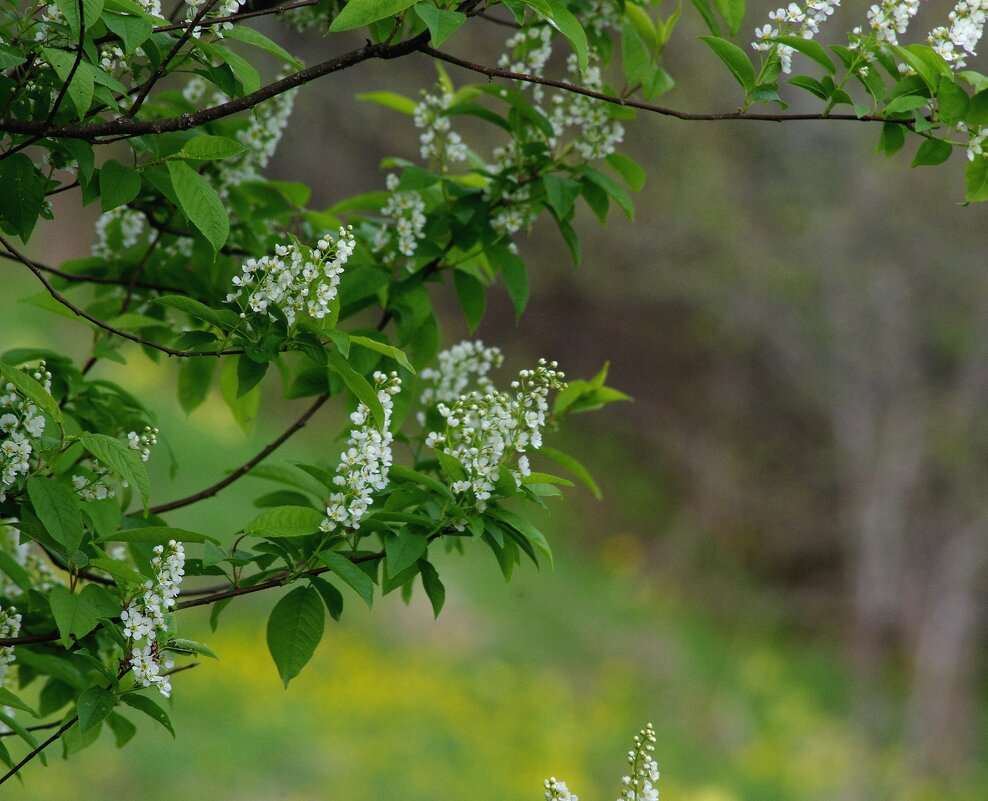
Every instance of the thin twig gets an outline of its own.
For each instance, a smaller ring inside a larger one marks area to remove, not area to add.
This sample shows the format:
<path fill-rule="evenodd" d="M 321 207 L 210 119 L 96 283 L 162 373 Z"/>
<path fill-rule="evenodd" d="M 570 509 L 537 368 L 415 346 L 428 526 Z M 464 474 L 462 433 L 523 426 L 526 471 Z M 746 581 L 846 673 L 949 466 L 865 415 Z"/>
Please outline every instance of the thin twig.
<path fill-rule="evenodd" d="M 0 242 L 15 259 L 30 269 L 45 287 L 53 299 L 77 315 L 103 330 L 120 337 L 165 353 L 170 356 L 183 358 L 200 357 L 217 357 L 244 353 L 243 349 L 229 349 L 213 351 L 183 351 L 159 344 L 113 327 L 84 311 L 59 293 L 46 278 L 43 272 L 11 245 L 7 239 L 0 235 Z"/>
<path fill-rule="evenodd" d="M 125 279 L 118 279 L 94 275 L 69 273 L 33 260 L 28 259 L 32 265 L 38 269 L 72 282 L 81 282 L 117 286 L 128 286 L 129 281 Z M 162 292 L 187 295 L 188 291 L 183 288 L 142 281 L 138 281 L 135 286 L 139 288 Z M 9 252 L 0 251 L 0 258 L 17 261 L 23 264 L 23 259 L 16 256 Z"/>
<path fill-rule="evenodd" d="M 309 407 L 289 428 L 257 454 L 220 481 L 201 491 L 189 496 L 149 509 L 150 514 L 161 514 L 165 512 L 184 507 L 214 496 L 222 490 L 245 475 L 277 449 L 294 434 L 306 425 L 311 416 L 329 399 L 329 393 L 323 393 L 317 397 Z"/>

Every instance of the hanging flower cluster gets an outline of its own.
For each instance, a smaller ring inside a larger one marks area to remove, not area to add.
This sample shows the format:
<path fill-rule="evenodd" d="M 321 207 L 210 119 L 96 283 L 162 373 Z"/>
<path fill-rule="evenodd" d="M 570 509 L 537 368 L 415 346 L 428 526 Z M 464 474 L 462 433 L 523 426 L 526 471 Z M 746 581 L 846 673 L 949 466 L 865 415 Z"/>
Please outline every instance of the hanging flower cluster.
<path fill-rule="evenodd" d="M 444 172 L 450 163 L 467 160 L 467 148 L 460 135 L 452 129 L 451 120 L 444 112 L 453 104 L 454 96 L 439 85 L 439 94 L 422 93 L 421 100 L 414 108 L 414 124 L 421 132 L 419 136 L 421 158 L 428 160 L 434 160 Z"/>
<path fill-rule="evenodd" d="M 867 19 L 878 42 L 894 46 L 898 44 L 898 36 L 905 33 L 911 20 L 919 10 L 919 0 L 883 0 L 878 4 L 872 5 L 867 12 Z"/>
<path fill-rule="evenodd" d="M 226 296 L 226 302 L 237 302 L 243 310 L 248 307 L 256 314 L 265 314 L 275 320 L 271 310 L 274 306 L 282 311 L 291 326 L 301 316 L 307 315 L 319 320 L 330 313 L 330 304 L 337 295 L 341 276 L 345 265 L 356 248 L 351 227 L 340 227 L 338 240 L 326 233 L 312 249 L 293 239 L 288 245 L 276 245 L 274 256 L 266 256 L 258 260 L 250 258 L 243 265 L 241 275 L 233 277 L 232 282 L 238 289 Z M 247 317 L 245 310 L 240 317 Z"/>
<path fill-rule="evenodd" d="M 808 0 L 805 8 L 792 1 L 787 7 L 778 9 L 769 13 L 770 23 L 754 30 L 756 41 L 752 42 L 752 48 L 758 51 L 766 52 L 774 48 L 780 60 L 782 71 L 787 74 L 792 72 L 792 56 L 795 51 L 791 47 L 775 43 L 773 39 L 781 35 L 794 35 L 811 40 L 819 31 L 819 26 L 831 15 L 840 4 L 840 0 Z"/>
<path fill-rule="evenodd" d="M 493 385 L 487 375 L 492 368 L 500 367 L 503 361 L 503 355 L 498 347 L 485 347 L 482 341 L 470 341 L 466 340 L 439 353 L 437 368 L 426 368 L 421 371 L 421 379 L 427 383 L 420 396 L 420 402 L 425 408 L 439 402 L 453 403 L 465 392 L 472 381 L 476 390 L 482 394 L 493 390 Z M 425 417 L 424 412 L 419 412 L 419 423 L 424 425 Z"/>
<path fill-rule="evenodd" d="M 121 206 L 102 213 L 95 224 L 96 240 L 91 249 L 92 256 L 110 259 L 121 250 L 126 250 L 137 244 L 146 227 L 146 221 L 143 213 L 125 206 Z"/>
<path fill-rule="evenodd" d="M 389 429 L 393 407 L 393 397 L 400 392 L 401 381 L 396 372 L 388 374 L 378 371 L 373 376 L 376 393 L 384 412 L 384 424 L 381 431 L 375 426 L 368 407 L 361 402 L 349 418 L 355 427 L 351 431 L 332 482 L 339 490 L 330 496 L 325 518 L 320 527 L 326 533 L 342 529 L 359 529 L 361 519 L 373 502 L 372 493 L 386 488 L 392 460 L 391 446 L 394 438 Z"/>
<path fill-rule="evenodd" d="M 550 120 L 557 138 L 562 138 L 568 129 L 575 128 L 578 134 L 572 148 L 586 161 L 604 158 L 614 152 L 624 138 L 624 127 L 618 122 L 610 118 L 607 105 L 584 95 L 564 97 L 559 93 L 552 96 L 553 108 Z M 600 65 L 590 64 L 582 77 L 582 86 L 594 91 L 603 91 L 603 81 Z M 581 76 L 576 55 L 572 53 L 568 59 L 568 73 L 571 81 L 578 82 Z"/>
<path fill-rule="evenodd" d="M 928 39 L 930 45 L 953 69 L 960 70 L 966 66 L 966 55 L 975 56 L 977 46 L 983 34 L 984 27 L 988 18 L 988 0 L 959 0 L 948 16 L 949 26 L 938 26 L 930 32 Z"/>
<path fill-rule="evenodd" d="M 132 642 L 130 662 L 137 683 L 143 687 L 156 686 L 164 697 L 170 697 L 171 687 L 168 676 L 161 673 L 173 667 L 170 659 L 162 662 L 160 653 L 161 645 L 158 635 L 166 630 L 165 614 L 175 605 L 184 573 L 185 553 L 182 543 L 171 540 L 167 547 L 160 545 L 155 546 L 151 565 L 155 576 L 144 584 L 144 594 L 139 598 L 133 598 L 121 614 L 124 635 Z"/>
<path fill-rule="evenodd" d="M 0 501 L 5 500 L 7 491 L 14 485 L 18 478 L 27 474 L 30 468 L 30 460 L 35 447 L 45 428 L 45 419 L 35 405 L 20 395 L 12 382 L 0 386 L 0 453 Z M 24 370 L 42 384 L 46 392 L 51 392 L 51 375 L 46 369 L 46 364 L 42 360 L 37 368 Z"/>
<path fill-rule="evenodd" d="M 435 407 L 446 423 L 444 432 L 432 431 L 427 434 L 426 445 L 457 459 L 465 472 L 465 478 L 453 481 L 452 490 L 478 511 L 483 511 L 500 477 L 502 468 L 507 469 L 518 485 L 531 472 L 526 451 L 541 447 L 548 406 L 547 398 L 550 391 L 564 387 L 564 374 L 556 369 L 558 363 L 540 359 L 536 369 L 520 371 L 518 379 L 511 384 L 511 393 L 490 390 L 483 394 L 473 391 L 461 396 L 451 405 L 441 402 Z M 508 461 L 517 455 L 516 467 L 509 466 Z"/>
<path fill-rule="evenodd" d="M 7 609 L 0 608 L 0 638 L 9 638 L 16 637 L 20 631 L 22 617 L 13 606 Z M 0 687 L 3 687 L 8 672 L 15 659 L 15 651 L 13 646 L 2 646 L 0 650 Z"/>
<path fill-rule="evenodd" d="M 394 263 L 396 258 L 392 249 L 396 248 L 401 255 L 410 258 L 414 256 L 419 242 L 424 236 L 424 229 L 426 224 L 425 203 L 420 192 L 413 190 L 398 191 L 400 180 L 397 174 L 391 172 L 386 178 L 386 186 L 391 195 L 382 209 L 382 214 L 392 219 L 394 225 L 379 227 L 374 242 L 374 252 L 383 252 L 383 257 L 386 263 Z"/>

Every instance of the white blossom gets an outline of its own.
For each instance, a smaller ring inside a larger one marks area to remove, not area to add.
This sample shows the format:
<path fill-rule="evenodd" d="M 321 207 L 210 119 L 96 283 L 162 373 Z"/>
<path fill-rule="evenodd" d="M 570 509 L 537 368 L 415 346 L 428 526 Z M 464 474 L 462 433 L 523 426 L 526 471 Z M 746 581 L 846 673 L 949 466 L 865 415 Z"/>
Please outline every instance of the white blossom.
<path fill-rule="evenodd" d="M 422 93 L 421 100 L 414 108 L 414 124 L 421 132 L 419 136 L 421 158 L 428 160 L 435 160 L 443 171 L 453 162 L 464 161 L 467 157 L 467 148 L 460 135 L 453 130 L 450 118 L 444 113 L 453 103 L 453 94 L 439 86 L 440 92 L 436 94 Z"/>
<path fill-rule="evenodd" d="M 627 760 L 632 772 L 621 779 L 623 787 L 617 801 L 658 801 L 659 793 L 655 785 L 660 776 L 657 764 L 653 756 L 656 739 L 652 725 L 650 722 L 634 739 L 634 747 L 628 754 Z"/>
<path fill-rule="evenodd" d="M 375 372 L 373 377 L 376 393 L 384 412 L 384 426 L 379 430 L 372 419 L 370 409 L 361 402 L 349 418 L 355 427 L 351 430 L 333 480 L 336 490 L 330 497 L 326 510 L 326 517 L 320 527 L 323 532 L 332 532 L 338 529 L 358 529 L 362 518 L 373 501 L 373 493 L 385 489 L 392 461 L 393 435 L 389 429 L 393 407 L 393 398 L 400 390 L 401 380 L 394 371 L 390 374 Z"/>
<path fill-rule="evenodd" d="M 491 369 L 500 367 L 503 361 L 503 355 L 497 347 L 485 347 L 483 342 L 465 340 L 439 353 L 437 360 L 439 365 L 435 368 L 426 368 L 421 371 L 421 379 L 426 384 L 420 396 L 420 403 L 426 407 L 438 402 L 453 403 L 466 391 L 472 381 L 478 392 L 485 393 L 493 389 L 493 384 L 487 376 Z M 425 418 L 424 413 L 420 413 L 419 422 L 424 424 Z"/>
<path fill-rule="evenodd" d="M 549 390 L 563 388 L 564 373 L 558 371 L 556 363 L 540 359 L 535 370 L 521 370 L 517 380 L 511 383 L 511 392 L 498 392 L 488 382 L 483 393 L 476 390 L 461 395 L 451 404 L 440 401 L 435 408 L 445 421 L 445 431 L 428 433 L 426 440 L 435 449 L 455 458 L 465 470 L 465 477 L 452 483 L 452 491 L 466 504 L 481 512 L 485 509 L 503 469 L 507 470 L 518 486 L 530 470 L 525 452 L 542 446 L 542 430 L 546 426 Z M 514 468 L 509 463 L 514 457 L 519 457 Z"/>
<path fill-rule="evenodd" d="M 783 8 L 779 8 L 769 13 L 770 24 L 755 28 L 756 41 L 750 46 L 757 51 L 766 52 L 774 48 L 780 60 L 782 71 L 787 74 L 792 71 L 791 59 L 794 52 L 793 48 L 771 41 L 776 37 L 783 35 L 795 35 L 810 40 L 818 33 L 820 24 L 833 14 L 835 10 L 840 4 L 840 0 L 808 0 L 805 7 L 793 2 Z"/>
<path fill-rule="evenodd" d="M 919 0 L 883 0 L 879 3 L 872 5 L 867 12 L 867 18 L 878 42 L 893 45 L 898 45 L 898 36 L 905 33 L 911 20 L 916 14 L 919 8 Z"/>
<path fill-rule="evenodd" d="M 254 313 L 274 317 L 272 310 L 278 307 L 292 326 L 304 314 L 319 320 L 330 313 L 330 304 L 336 297 L 344 267 L 355 249 L 355 240 L 350 227 L 340 227 L 337 240 L 326 233 L 311 249 L 294 240 L 286 244 L 276 245 L 274 254 L 257 260 L 250 258 L 243 264 L 241 274 L 233 277 L 232 282 L 236 290 L 227 295 L 226 302 L 238 302 L 244 311 L 241 316 L 246 316 L 247 307 Z"/>
<path fill-rule="evenodd" d="M 0 608 L 0 638 L 9 638 L 16 637 L 20 631 L 22 617 L 17 611 L 15 607 L 10 607 L 6 609 Z M 15 647 L 9 646 L 0 646 L 0 687 L 3 687 L 11 665 L 15 659 Z"/>
<path fill-rule="evenodd" d="M 171 692 L 170 680 L 164 672 L 172 668 L 172 662 L 161 657 L 162 643 L 159 636 L 167 629 L 165 616 L 175 605 L 184 572 L 185 552 L 182 543 L 170 540 L 167 547 L 160 545 L 155 546 L 151 564 L 154 574 L 153 578 L 145 582 L 143 595 L 132 599 L 121 613 L 124 635 L 130 642 L 131 649 L 129 660 L 137 683 L 143 687 L 155 686 L 163 696 L 169 697 Z"/>
<path fill-rule="evenodd" d="M 552 98 L 553 106 L 550 120 L 557 138 L 562 138 L 568 129 L 575 128 L 577 132 L 573 147 L 582 158 L 588 161 L 604 158 L 614 152 L 624 137 L 624 127 L 609 116 L 607 104 L 584 95 L 564 96 L 556 93 Z M 603 91 L 603 81 L 600 66 L 591 63 L 582 75 L 582 86 L 594 91 Z M 576 55 L 572 53 L 568 59 L 568 73 L 574 82 L 580 82 L 580 73 Z"/>
<path fill-rule="evenodd" d="M 146 227 L 146 221 L 143 213 L 126 206 L 120 206 L 101 214 L 95 225 L 97 239 L 91 249 L 92 255 L 108 259 L 113 258 L 114 254 L 120 250 L 126 250 L 137 244 Z"/>
<path fill-rule="evenodd" d="M 21 396 L 13 383 L 0 384 L 0 501 L 5 500 L 7 491 L 22 477 L 26 476 L 30 469 L 30 460 L 45 429 L 45 419 L 37 407 L 27 399 Z M 51 376 L 42 360 L 37 368 L 24 368 L 24 372 L 30 375 L 41 384 L 46 392 L 51 393 Z"/>
<path fill-rule="evenodd" d="M 545 788 L 545 797 L 546 801 L 579 801 L 578 797 L 574 794 L 570 792 L 564 781 L 557 780 L 555 777 L 551 777 L 545 780 L 544 784 Z"/>
<path fill-rule="evenodd" d="M 397 174 L 391 172 L 386 179 L 386 186 L 391 195 L 382 210 L 382 214 L 392 219 L 392 225 L 379 228 L 374 243 L 375 252 L 384 252 L 384 258 L 387 263 L 395 263 L 394 247 L 402 255 L 408 258 L 414 257 L 419 241 L 424 238 L 424 231 L 427 220 L 425 214 L 425 203 L 420 192 L 416 190 L 398 190 L 400 180 Z"/>
<path fill-rule="evenodd" d="M 959 0 L 948 16 L 949 26 L 937 26 L 929 33 L 928 40 L 931 47 L 955 70 L 962 70 L 966 65 L 966 55 L 975 56 L 977 46 L 983 34 L 985 24 L 988 19 L 988 0 Z"/>
<path fill-rule="evenodd" d="M 158 429 L 146 426 L 140 435 L 134 430 L 127 434 L 128 442 L 128 446 L 139 453 L 142 461 L 148 462 L 152 447 L 157 444 Z"/>

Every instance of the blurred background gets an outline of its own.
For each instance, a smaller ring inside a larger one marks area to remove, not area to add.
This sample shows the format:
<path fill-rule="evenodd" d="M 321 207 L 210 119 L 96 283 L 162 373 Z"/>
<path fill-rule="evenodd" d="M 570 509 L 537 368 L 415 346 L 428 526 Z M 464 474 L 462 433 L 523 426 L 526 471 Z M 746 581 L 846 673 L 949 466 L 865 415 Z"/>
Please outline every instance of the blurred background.
<path fill-rule="evenodd" d="M 963 207 L 963 153 L 940 168 L 908 169 L 915 143 L 890 161 L 875 153 L 878 128 L 859 123 L 688 123 L 646 115 L 626 125 L 627 150 L 650 175 L 633 223 L 614 213 L 606 229 L 582 214 L 583 266 L 575 271 L 551 223 L 520 243 L 534 284 L 528 312 L 517 326 L 503 287 L 494 290 L 478 336 L 507 354 L 503 376 L 541 356 L 558 359 L 570 377 L 588 377 L 610 360 L 612 382 L 635 401 L 575 419 L 554 441 L 588 463 L 604 490 L 603 502 L 575 489 L 541 521 L 557 554 L 555 572 L 523 566 L 507 586 L 486 552 L 444 558 L 447 608 L 436 622 L 422 594 L 406 606 L 393 594 L 366 611 L 353 595 L 302 675 L 285 692 L 264 645 L 264 626 L 275 597 L 246 598 L 225 611 L 214 635 L 202 610 L 182 613 L 182 635 L 209 643 L 221 658 L 176 677 L 172 713 L 179 738 L 144 724 L 134 742 L 117 752 L 108 734 L 71 761 L 32 766 L 11 799 L 198 798 L 226 800 L 505 801 L 541 798 L 543 777 L 555 774 L 585 801 L 616 798 L 630 739 L 648 720 L 655 724 L 663 798 L 697 801 L 974 801 L 986 798 L 988 759 L 985 627 L 988 548 L 988 265 L 985 258 L 986 207 Z M 352 98 L 358 92 L 385 88 L 414 97 L 435 78 L 429 60 L 413 56 L 394 63 L 366 64 L 305 87 L 269 177 L 313 183 L 315 209 L 384 185 L 378 161 L 388 155 L 418 158 L 412 120 Z M 305 407 L 281 401 L 278 382 L 266 381 L 267 403 L 252 435 L 243 437 L 217 395 L 186 419 L 174 399 L 174 365 L 155 365 L 135 351 L 129 365 L 101 364 L 96 374 L 122 383 L 148 403 L 181 469 L 173 482 L 164 447 L 154 451 L 154 499 L 161 502 L 207 485 L 257 451 Z M 667 52 L 666 66 L 679 84 L 662 102 L 690 111 L 730 111 L 740 99 L 725 70 L 700 43 L 696 14 L 690 7 Z M 15 266 L 4 263 L 2 348 L 59 343 L 82 360 L 90 344 L 83 328 L 22 302 L 41 288 Z M 94 215 L 67 192 L 58 196 L 59 225 L 38 233 L 32 255 L 48 263 L 88 253 Z M 249 500 L 269 487 L 247 478 L 211 500 L 168 518 L 228 538 L 253 512 Z M 277 457 L 336 463 L 344 418 L 326 407 Z M 477 21 L 449 39 L 446 50 L 494 63 L 509 30 Z M 316 63 L 355 43 L 294 34 L 264 21 L 259 27 Z M 436 286 L 447 346 L 468 335 L 451 290 Z M 839 10 L 819 38 L 832 42 L 865 18 L 866 3 Z M 933 2 L 913 25 L 918 33 L 940 23 L 950 5 Z M 743 45 L 769 8 L 755 3 L 738 38 Z M 793 89 L 782 92 L 796 110 L 818 111 Z M 557 52 L 547 72 L 561 71 L 565 53 Z M 474 77 L 451 71 L 457 86 Z"/>

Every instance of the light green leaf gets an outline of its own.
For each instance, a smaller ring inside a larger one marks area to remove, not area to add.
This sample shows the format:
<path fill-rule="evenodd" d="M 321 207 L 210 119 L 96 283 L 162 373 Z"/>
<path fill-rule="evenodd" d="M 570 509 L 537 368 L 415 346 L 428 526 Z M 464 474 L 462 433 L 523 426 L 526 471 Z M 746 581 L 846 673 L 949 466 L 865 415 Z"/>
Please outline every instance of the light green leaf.
<path fill-rule="evenodd" d="M 438 8 L 430 2 L 417 2 L 414 7 L 416 13 L 426 24 L 431 34 L 431 45 L 437 48 L 458 28 L 466 21 L 466 15 L 462 12 Z"/>
<path fill-rule="evenodd" d="M 267 645 L 286 688 L 291 679 L 298 675 L 303 667 L 311 658 L 324 632 L 325 616 L 322 598 L 312 586 L 296 588 L 280 599 L 271 612 L 267 626 Z"/>
<path fill-rule="evenodd" d="M 397 15 L 414 4 L 416 0 L 349 0 L 329 28 L 330 32 L 346 31 Z"/>
<path fill-rule="evenodd" d="M 939 139 L 925 139 L 918 149 L 911 166 L 915 167 L 920 166 L 936 166 L 946 161 L 951 155 L 953 151 L 953 147 L 946 141 Z"/>
<path fill-rule="evenodd" d="M 146 578 L 136 571 L 127 563 L 107 557 L 100 557 L 90 560 L 89 565 L 100 569 L 111 575 L 118 583 L 129 584 L 143 584 Z"/>
<path fill-rule="evenodd" d="M 417 105 L 415 101 L 393 92 L 383 91 L 375 91 L 357 94 L 356 99 L 361 101 L 372 102 L 410 116 L 414 115 L 415 109 Z"/>
<path fill-rule="evenodd" d="M 326 515 L 319 511 L 309 507 L 291 506 L 281 506 L 267 510 L 248 523 L 244 528 L 244 533 L 252 536 L 270 538 L 306 536 L 317 532 Z"/>
<path fill-rule="evenodd" d="M 414 374 L 417 373 L 402 350 L 391 345 L 377 341 L 368 337 L 357 335 L 353 335 L 348 338 L 350 343 L 372 350 L 388 357 L 394 360 L 402 367 Z"/>
<path fill-rule="evenodd" d="M 49 604 L 63 643 L 67 647 L 71 646 L 73 636 L 78 639 L 84 637 L 96 627 L 101 617 L 112 617 L 119 613 L 119 607 L 110 600 L 109 594 L 104 588 L 88 584 L 77 595 L 60 585 L 53 587 L 49 594 Z"/>
<path fill-rule="evenodd" d="M 544 446 L 538 452 L 555 462 L 570 472 L 588 488 L 597 500 L 602 499 L 602 494 L 598 485 L 589 472 L 578 460 L 566 453 Z"/>
<path fill-rule="evenodd" d="M 181 209 L 188 219 L 203 235 L 217 252 L 225 243 L 229 234 L 229 217 L 226 209 L 213 187 L 184 161 L 172 160 L 167 163 L 173 187 Z"/>
<path fill-rule="evenodd" d="M 18 392 L 33 403 L 46 414 L 58 423 L 62 422 L 62 413 L 54 398 L 46 391 L 41 383 L 25 372 L 0 360 L 0 374 L 7 383 L 13 384 Z M 16 187 L 9 190 L 11 193 L 17 191 Z"/>
<path fill-rule="evenodd" d="M 50 535 L 65 548 L 65 554 L 70 557 L 80 546 L 83 536 L 83 519 L 77 496 L 71 489 L 56 479 L 34 476 L 27 480 L 27 491 L 36 514 Z"/>
<path fill-rule="evenodd" d="M 551 26 L 560 32 L 571 44 L 577 56 L 579 69 L 582 73 L 587 69 L 588 61 L 588 46 L 585 32 L 579 20 L 561 3 L 557 0 L 547 0 L 546 4 L 550 13 L 546 14 L 531 3 L 527 3 L 544 16 Z"/>
<path fill-rule="evenodd" d="M 125 693 L 120 696 L 120 700 L 132 707 L 146 714 L 165 728 L 170 732 L 173 738 L 175 737 L 175 732 L 168 715 L 157 703 L 147 696 L 131 693 Z"/>
<path fill-rule="evenodd" d="M 36 718 L 39 717 L 38 713 L 24 702 L 16 695 L 7 688 L 0 687 L 0 705 L 22 710 L 27 712 Z"/>
<path fill-rule="evenodd" d="M 129 56 L 151 36 L 153 29 L 152 21 L 146 16 L 126 15 L 114 13 L 108 13 L 104 15 L 103 20 L 109 30 L 118 36 L 122 40 L 124 54 Z"/>
<path fill-rule="evenodd" d="M 169 640 L 165 648 L 169 650 L 187 654 L 191 653 L 203 655 L 218 661 L 218 657 L 212 649 L 204 644 L 192 640 L 184 639 Z"/>
<path fill-rule="evenodd" d="M 329 369 L 338 374 L 360 402 L 367 406 L 379 429 L 383 429 L 385 421 L 384 411 L 375 389 L 363 376 L 356 372 L 344 358 L 336 351 L 327 351 L 327 358 Z"/>
<path fill-rule="evenodd" d="M 209 541 L 217 544 L 220 540 L 213 536 L 175 527 L 165 526 L 149 526 L 118 531 L 105 538 L 107 541 L 122 542 L 138 542 L 152 544 L 168 544 L 172 539 L 181 542 L 192 542 L 201 543 Z"/>
<path fill-rule="evenodd" d="M 830 75 L 836 75 L 836 66 L 823 47 L 816 41 L 798 36 L 779 36 L 773 40 L 805 55 L 822 66 Z"/>
<path fill-rule="evenodd" d="M 239 381 L 237 373 L 237 361 L 228 359 L 223 361 L 220 374 L 220 385 L 221 395 L 233 415 L 234 419 L 245 434 L 250 431 L 256 418 L 260 404 L 260 387 L 256 386 L 251 390 L 242 396 L 238 396 Z"/>
<path fill-rule="evenodd" d="M 490 515 L 501 521 L 519 533 L 532 545 L 544 554 L 552 567 L 553 562 L 551 550 L 543 534 L 527 520 L 513 513 L 503 509 L 494 509 L 490 511 Z"/>
<path fill-rule="evenodd" d="M 240 142 L 223 136 L 205 135 L 200 135 L 186 142 L 178 152 L 168 158 L 178 158 L 202 160 L 221 160 L 242 154 L 247 150 Z"/>
<path fill-rule="evenodd" d="M 428 545 L 428 538 L 425 533 L 415 532 L 406 529 L 395 535 L 385 536 L 385 547 L 387 575 L 392 578 L 416 562 L 425 555 Z"/>
<path fill-rule="evenodd" d="M 150 299 L 156 303 L 181 311 L 196 319 L 209 323 L 222 330 L 230 329 L 236 326 L 239 321 L 237 314 L 229 309 L 214 309 L 192 298 L 178 295 L 166 295 Z"/>
<path fill-rule="evenodd" d="M 302 63 L 289 52 L 265 35 L 254 29 L 238 24 L 223 32 L 224 38 L 237 40 L 258 48 L 281 59 L 298 70 L 302 69 Z"/>

